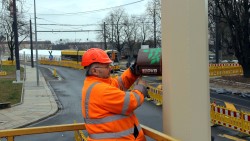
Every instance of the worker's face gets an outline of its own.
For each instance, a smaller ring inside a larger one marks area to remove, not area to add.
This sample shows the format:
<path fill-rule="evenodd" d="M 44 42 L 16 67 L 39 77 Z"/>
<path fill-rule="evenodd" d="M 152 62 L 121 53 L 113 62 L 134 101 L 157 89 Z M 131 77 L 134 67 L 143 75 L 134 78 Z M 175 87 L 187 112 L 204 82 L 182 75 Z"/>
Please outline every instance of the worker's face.
<path fill-rule="evenodd" d="M 110 64 L 96 64 L 93 68 L 96 74 L 95 75 L 101 78 L 109 78 L 110 76 L 111 69 Z"/>

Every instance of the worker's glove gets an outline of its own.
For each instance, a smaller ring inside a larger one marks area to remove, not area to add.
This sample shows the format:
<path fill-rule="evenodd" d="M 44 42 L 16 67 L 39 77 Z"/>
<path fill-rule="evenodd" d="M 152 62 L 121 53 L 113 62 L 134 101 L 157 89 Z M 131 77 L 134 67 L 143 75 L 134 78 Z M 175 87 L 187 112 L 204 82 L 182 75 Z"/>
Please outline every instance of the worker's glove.
<path fill-rule="evenodd" d="M 137 65 L 136 61 L 137 63 L 137 58 L 136 58 L 134 63 L 131 65 L 130 65 L 129 69 L 130 67 L 131 72 L 135 75 L 139 76 L 140 74 L 135 73 L 137 72 Z"/>
<path fill-rule="evenodd" d="M 144 98 L 148 96 L 147 86 L 146 88 L 144 85 L 139 84 L 134 86 L 134 90 L 137 90 L 141 92 L 144 96 Z"/>

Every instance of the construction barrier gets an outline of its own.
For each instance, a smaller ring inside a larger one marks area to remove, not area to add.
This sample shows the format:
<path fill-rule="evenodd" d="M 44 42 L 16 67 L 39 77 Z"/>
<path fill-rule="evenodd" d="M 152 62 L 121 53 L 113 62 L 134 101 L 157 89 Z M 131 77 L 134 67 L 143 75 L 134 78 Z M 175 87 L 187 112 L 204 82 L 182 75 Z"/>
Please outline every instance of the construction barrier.
<path fill-rule="evenodd" d="M 228 63 L 224 64 L 209 64 L 209 75 L 210 77 L 219 76 L 239 75 L 241 75 L 243 74 L 243 70 L 241 66 L 239 64 L 235 63 Z M 40 62 L 40 64 L 48 65 L 52 65 L 59 66 L 68 67 L 76 69 L 83 69 L 80 62 L 77 63 L 76 61 L 60 61 L 45 59 L 41 59 Z M 112 69 L 116 70 L 120 69 L 120 66 L 111 66 L 113 67 Z"/>
<path fill-rule="evenodd" d="M 0 71 L 0 76 L 6 76 L 7 74 L 7 72 L 5 71 Z"/>
<path fill-rule="evenodd" d="M 0 65 L 11 66 L 12 65 L 16 65 L 16 62 L 11 60 L 8 60 L 4 61 L 0 61 Z"/>
<path fill-rule="evenodd" d="M 119 70 L 120 70 L 120 66 L 118 65 L 114 66 L 110 66 L 112 70 L 116 70 L 114 71 Z"/>
<path fill-rule="evenodd" d="M 246 134 L 250 135 L 250 114 L 245 112 L 240 111 L 236 110 L 238 111 L 231 110 L 221 106 L 217 106 L 213 104 L 211 104 L 210 117 L 211 115 L 211 121 L 213 124 L 225 126 L 225 127 L 233 129 Z"/>
<path fill-rule="evenodd" d="M 56 69 L 54 67 L 53 71 L 53 75 L 54 77 L 58 77 Z"/>
<path fill-rule="evenodd" d="M 209 68 L 213 68 L 212 67 L 216 68 L 221 67 L 221 68 L 232 67 L 237 67 L 241 66 L 237 63 L 221 63 L 217 64 L 209 64 Z"/>
<path fill-rule="evenodd" d="M 227 67 L 221 68 L 223 67 L 219 68 L 221 67 L 211 67 L 209 70 L 209 75 L 210 77 L 217 76 L 222 76 L 237 75 L 242 75 L 243 73 L 242 67 L 240 66 L 236 66 L 238 67 Z"/>
<path fill-rule="evenodd" d="M 242 66 L 237 63 L 222 63 L 218 64 L 209 64 L 209 75 L 210 77 L 217 76 L 221 76 L 236 75 L 242 75 L 243 73 L 243 71 Z"/>
<path fill-rule="evenodd" d="M 162 105 L 163 102 L 162 97 L 162 90 L 154 87 L 152 85 L 151 87 L 149 83 L 147 86 L 149 89 L 148 88 L 148 93 L 149 97 L 148 100 L 153 100 L 156 104 L 157 105 L 159 106 Z"/>
<path fill-rule="evenodd" d="M 220 106 L 216 106 L 215 104 L 211 104 L 211 108 L 210 112 L 211 118 L 211 122 L 214 124 L 225 126 L 225 127 L 233 129 L 246 134 L 250 135 L 250 113 L 245 112 L 236 110 L 235 108 L 227 108 Z M 144 84 L 148 87 L 149 87 L 148 93 L 150 98 L 147 99 L 154 101 L 156 104 L 157 105 L 162 105 L 162 89 L 151 86 L 150 83 L 148 83 Z"/>
<path fill-rule="evenodd" d="M 74 131 L 74 133 L 75 141 L 87 141 L 87 139 L 84 134 L 81 130 L 77 130 L 79 131 Z"/>
<path fill-rule="evenodd" d="M 40 64 L 49 65 L 61 66 L 66 67 L 77 69 L 83 69 L 83 66 L 81 66 L 81 62 L 78 62 L 78 63 L 75 61 L 60 61 L 45 59 L 41 59 L 40 62 Z M 111 66 L 112 70 L 120 70 L 120 66 L 118 65 L 114 66 Z"/>
<path fill-rule="evenodd" d="M 82 130 L 76 130 L 75 129 L 74 134 L 75 141 L 87 141 L 87 137 L 83 132 Z M 75 124 L 78 122 L 74 121 Z"/>
<path fill-rule="evenodd" d="M 68 67 L 76 69 L 83 69 L 83 65 L 82 67 L 79 61 L 78 63 L 75 61 L 59 61 L 44 59 L 43 59 L 39 61 L 41 63 L 39 64 L 49 65 L 60 66 L 64 67 Z"/>

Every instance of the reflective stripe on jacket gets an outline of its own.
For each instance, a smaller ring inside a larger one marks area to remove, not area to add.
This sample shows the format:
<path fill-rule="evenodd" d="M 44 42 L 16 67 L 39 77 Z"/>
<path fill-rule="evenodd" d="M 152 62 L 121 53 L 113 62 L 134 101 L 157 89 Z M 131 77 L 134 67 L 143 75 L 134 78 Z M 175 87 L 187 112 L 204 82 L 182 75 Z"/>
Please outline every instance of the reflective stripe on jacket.
<path fill-rule="evenodd" d="M 88 140 L 92 141 L 96 140 L 109 141 L 115 140 L 118 141 L 133 140 L 144 141 L 145 139 L 144 135 L 137 118 L 133 112 L 138 107 L 142 104 L 144 100 L 144 96 L 141 92 L 137 90 L 127 91 L 122 91 L 128 89 L 133 84 L 137 77 L 132 74 L 128 68 L 118 79 L 112 78 L 104 79 L 92 76 L 86 77 L 82 90 L 82 113 L 85 120 L 86 126 L 89 136 Z M 135 138 L 134 134 L 135 130 L 138 130 L 138 136 Z"/>

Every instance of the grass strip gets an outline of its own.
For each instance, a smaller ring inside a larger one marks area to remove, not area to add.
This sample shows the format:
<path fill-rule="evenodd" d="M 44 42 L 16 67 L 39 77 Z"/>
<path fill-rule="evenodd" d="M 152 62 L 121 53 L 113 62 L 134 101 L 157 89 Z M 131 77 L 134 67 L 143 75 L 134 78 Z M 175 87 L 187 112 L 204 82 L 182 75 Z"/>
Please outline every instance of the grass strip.
<path fill-rule="evenodd" d="M 19 103 L 21 101 L 22 89 L 23 84 L 21 83 L 13 83 L 13 81 L 16 81 L 16 67 L 14 66 L 1 66 L 2 71 L 6 71 L 7 73 L 7 75 L 5 76 L 0 76 L 0 103 L 10 102 L 12 105 L 15 104 Z M 23 74 L 24 70 L 22 67 L 20 70 L 21 74 L 21 78 L 23 78 Z"/>

